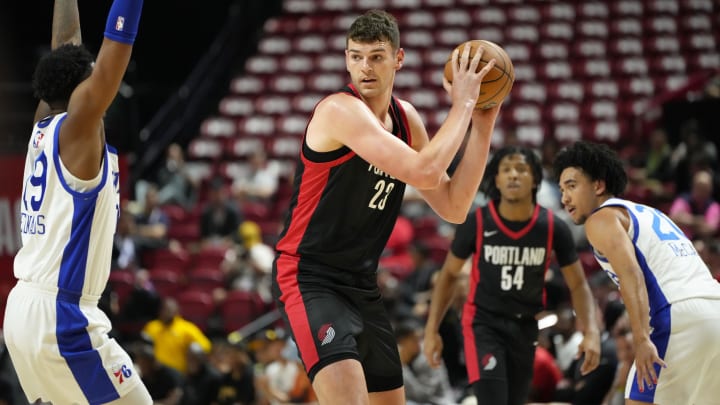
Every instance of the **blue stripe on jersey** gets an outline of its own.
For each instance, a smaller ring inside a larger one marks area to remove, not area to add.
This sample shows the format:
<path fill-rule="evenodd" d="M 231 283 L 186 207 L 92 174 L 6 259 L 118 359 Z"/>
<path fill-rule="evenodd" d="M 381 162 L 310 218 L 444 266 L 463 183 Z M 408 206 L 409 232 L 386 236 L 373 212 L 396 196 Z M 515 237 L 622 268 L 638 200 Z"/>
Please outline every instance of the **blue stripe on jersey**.
<path fill-rule="evenodd" d="M 653 315 L 651 319 L 651 324 L 653 327 L 650 337 L 658 352 L 659 357 L 663 359 L 665 358 L 669 344 L 671 328 L 671 305 L 668 305 Z M 656 389 L 647 389 L 640 393 L 636 375 L 627 376 L 633 380 L 629 394 L 629 399 L 650 403 L 654 403 Z M 654 368 L 659 381 L 661 380 L 662 368 L 659 364 L 654 364 Z"/>
<path fill-rule="evenodd" d="M 87 269 L 87 258 L 97 195 L 90 198 L 73 198 L 74 205 L 70 238 L 65 247 L 59 272 L 58 283 L 59 292 L 56 303 L 57 320 L 56 333 L 60 353 L 65 359 L 83 393 L 91 404 L 98 404 L 120 398 L 103 365 L 99 353 L 94 349 L 86 328 L 89 323 L 79 306 Z"/>
<path fill-rule="evenodd" d="M 637 246 L 637 242 L 640 232 L 638 219 L 634 212 L 630 209 L 626 209 L 633 223 L 634 232 L 633 241 L 636 257 L 645 278 L 645 283 L 648 295 L 651 316 L 662 309 L 669 305 L 667 299 L 660 286 L 654 274 L 650 268 L 645 257 L 641 251 Z M 651 326 L 655 327 L 651 322 Z"/>
<path fill-rule="evenodd" d="M 62 123 L 67 116 L 65 112 L 60 118 L 55 128 L 53 153 L 53 159 L 57 175 L 60 182 L 64 189 L 70 194 L 75 197 L 83 197 L 92 194 L 98 193 L 106 183 L 108 168 L 109 164 L 108 160 L 108 156 L 106 152 L 107 148 L 104 148 L 102 163 L 103 166 L 102 171 L 102 176 L 98 185 L 93 189 L 87 192 L 80 192 L 73 189 L 68 185 L 63 173 L 62 166 L 60 163 L 59 150 L 59 134 Z"/>

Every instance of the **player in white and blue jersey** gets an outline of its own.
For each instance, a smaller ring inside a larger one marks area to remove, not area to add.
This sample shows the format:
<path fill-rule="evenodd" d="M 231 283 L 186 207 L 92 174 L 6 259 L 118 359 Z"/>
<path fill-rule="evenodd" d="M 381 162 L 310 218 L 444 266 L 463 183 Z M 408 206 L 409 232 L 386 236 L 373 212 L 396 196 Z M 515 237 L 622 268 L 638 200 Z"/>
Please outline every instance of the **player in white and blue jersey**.
<path fill-rule="evenodd" d="M 558 152 L 554 164 L 562 194 L 562 202 L 575 223 L 584 224 L 587 237 L 594 249 L 597 260 L 605 271 L 619 286 L 630 320 L 635 350 L 635 361 L 628 377 L 625 394 L 627 404 L 720 404 L 720 284 L 713 279 L 707 266 L 699 256 L 692 243 L 668 217 L 655 208 L 618 198 L 624 190 L 628 180 L 618 155 L 604 145 L 585 142 L 578 142 Z"/>
<path fill-rule="evenodd" d="M 117 152 L 105 142 L 103 116 L 116 94 L 129 61 L 142 7 L 142 0 L 115 0 L 109 12 L 104 40 L 94 64 L 92 55 L 80 44 L 79 14 L 76 0 L 55 0 L 53 16 L 52 51 L 41 59 L 34 74 L 33 87 L 40 100 L 26 158 L 20 217 L 22 245 L 14 260 L 14 274 L 18 281 L 8 297 L 4 321 L 4 336 L 10 356 L 28 400 L 32 403 L 38 400 L 61 404 L 151 404 L 152 400 L 129 356 L 117 342 L 109 337 L 110 321 L 97 304 L 109 277 L 113 237 L 119 213 L 119 173 Z"/>

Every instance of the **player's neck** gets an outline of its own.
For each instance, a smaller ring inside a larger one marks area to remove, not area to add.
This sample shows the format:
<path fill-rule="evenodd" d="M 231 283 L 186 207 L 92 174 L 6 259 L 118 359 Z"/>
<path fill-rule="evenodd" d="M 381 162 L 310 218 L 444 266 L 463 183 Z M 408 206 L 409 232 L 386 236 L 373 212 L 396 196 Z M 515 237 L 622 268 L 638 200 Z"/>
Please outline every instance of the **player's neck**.
<path fill-rule="evenodd" d="M 525 221 L 530 219 L 534 213 L 535 205 L 531 200 L 507 200 L 501 199 L 497 206 L 498 213 L 502 219 L 513 221 Z"/>

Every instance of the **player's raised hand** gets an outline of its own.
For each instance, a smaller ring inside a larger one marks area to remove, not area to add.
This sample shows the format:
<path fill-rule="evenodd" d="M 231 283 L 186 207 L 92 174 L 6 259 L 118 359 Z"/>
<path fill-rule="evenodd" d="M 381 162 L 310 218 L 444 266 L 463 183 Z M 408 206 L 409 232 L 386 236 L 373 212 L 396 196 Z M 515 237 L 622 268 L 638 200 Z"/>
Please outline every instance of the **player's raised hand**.
<path fill-rule="evenodd" d="M 479 47 L 475 53 L 471 55 L 471 46 L 464 46 L 461 53 L 457 47 L 453 52 L 451 58 L 451 63 L 453 67 L 453 81 L 451 85 L 445 78 L 443 81 L 443 85 L 450 95 L 453 104 L 460 103 L 475 106 L 480 93 L 480 86 L 484 77 L 495 65 L 495 59 L 493 59 L 485 65 L 482 69 L 477 70 L 482 57 L 483 47 Z"/>

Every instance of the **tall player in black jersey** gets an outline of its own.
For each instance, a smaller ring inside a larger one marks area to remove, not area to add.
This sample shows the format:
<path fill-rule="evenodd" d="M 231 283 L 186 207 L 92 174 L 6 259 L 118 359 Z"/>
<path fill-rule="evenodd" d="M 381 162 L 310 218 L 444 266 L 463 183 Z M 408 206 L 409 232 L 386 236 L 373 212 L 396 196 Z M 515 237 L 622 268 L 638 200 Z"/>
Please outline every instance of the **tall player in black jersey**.
<path fill-rule="evenodd" d="M 452 54 L 455 81 L 451 86 L 445 81 L 452 103 L 446 120 L 431 141 L 418 113 L 411 104 L 392 95 L 395 74 L 402 66 L 405 54 L 399 43 L 399 32 L 396 20 L 386 12 L 374 10 L 356 18 L 347 35 L 346 64 L 352 84 L 319 102 L 307 126 L 285 227 L 276 246 L 278 254 L 273 267 L 273 293 L 279 308 L 289 326 L 321 404 L 404 404 L 402 373 L 395 338 L 377 285 L 376 271 L 380 255 L 397 218 L 406 183 L 418 188 L 433 209 L 443 218 L 457 223 L 465 219 L 483 174 L 498 108 L 474 110 L 483 76 L 494 66 L 494 59 L 477 73 L 480 51 L 471 59 L 468 52 Z M 471 126 L 465 156 L 451 178 L 445 173 Z"/>
<path fill-rule="evenodd" d="M 601 341 L 594 314 L 594 302 L 577 255 L 569 227 L 551 211 L 538 206 L 535 197 L 542 178 L 542 168 L 539 159 L 531 149 L 517 147 L 506 147 L 499 150 L 490 161 L 481 188 L 490 198 L 490 202 L 469 214 L 465 223 L 457 227 L 455 237 L 434 288 L 424 337 L 424 352 L 432 366 L 439 367 L 443 341 L 438 333 L 438 326 L 448 307 L 455 290 L 457 280 L 466 260 L 473 255 L 469 292 L 462 316 L 463 335 L 468 376 L 479 404 L 518 405 L 526 403 L 532 378 L 535 347 L 538 335 L 538 325 L 535 317 L 544 307 L 544 276 L 554 253 L 570 291 L 574 307 L 585 330 L 579 349 L 585 356 L 581 370 L 584 375 L 598 366 Z"/>

